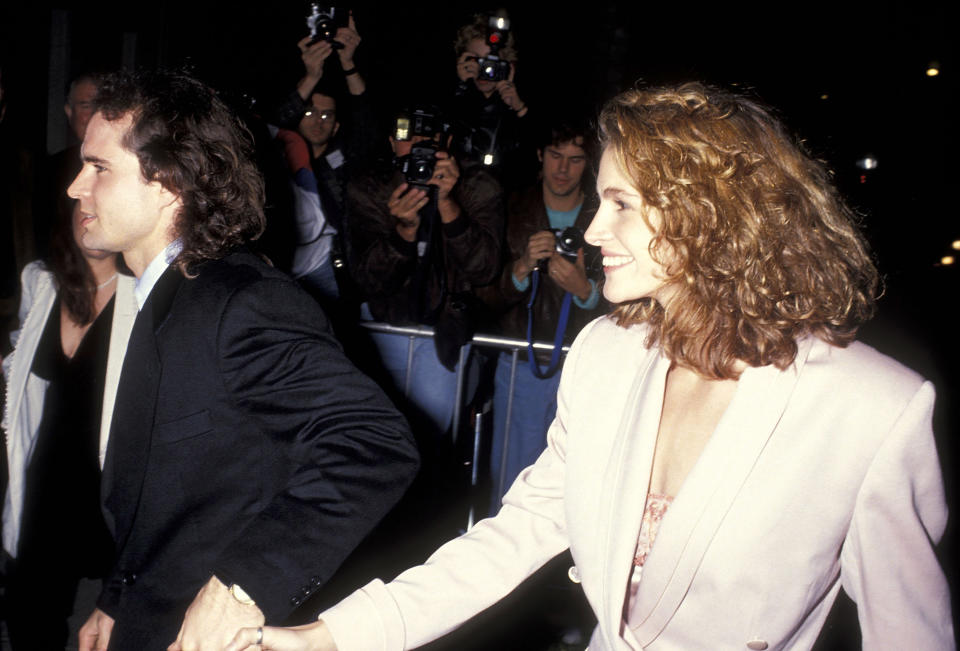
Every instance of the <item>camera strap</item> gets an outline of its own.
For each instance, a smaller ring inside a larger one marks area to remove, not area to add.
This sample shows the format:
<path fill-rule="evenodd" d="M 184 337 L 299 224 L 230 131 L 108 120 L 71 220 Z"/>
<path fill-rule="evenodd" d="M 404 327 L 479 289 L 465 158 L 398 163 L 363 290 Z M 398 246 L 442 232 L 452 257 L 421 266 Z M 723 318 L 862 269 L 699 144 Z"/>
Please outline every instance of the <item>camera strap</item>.
<path fill-rule="evenodd" d="M 565 292 L 562 302 L 561 310 L 556 328 L 550 362 L 545 370 L 541 370 L 535 356 L 533 341 L 533 306 L 539 289 L 539 269 L 534 269 L 531 275 L 531 292 L 527 307 L 528 316 L 527 327 L 528 362 L 531 371 L 536 378 L 544 379 L 552 377 L 559 368 L 562 351 L 563 338 L 568 322 L 572 300 L 572 295 L 569 291 Z"/>
<path fill-rule="evenodd" d="M 420 224 L 416 239 L 418 256 L 411 281 L 410 299 L 410 314 L 417 322 L 427 325 L 434 325 L 443 308 L 447 293 L 445 264 L 440 219 L 436 191 L 429 193 L 429 203 L 420 210 Z"/>

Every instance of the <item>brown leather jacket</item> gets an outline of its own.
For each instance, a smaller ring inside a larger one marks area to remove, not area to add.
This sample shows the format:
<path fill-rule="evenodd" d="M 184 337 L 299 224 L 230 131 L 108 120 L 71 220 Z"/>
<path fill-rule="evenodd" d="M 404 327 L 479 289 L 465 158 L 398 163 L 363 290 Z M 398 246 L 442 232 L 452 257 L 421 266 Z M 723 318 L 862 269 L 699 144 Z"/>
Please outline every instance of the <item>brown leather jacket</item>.
<path fill-rule="evenodd" d="M 368 174 L 351 179 L 347 189 L 347 226 L 351 270 L 355 281 L 369 304 L 375 319 L 397 325 L 415 324 L 417 320 L 411 312 L 410 290 L 417 263 L 417 244 L 405 241 L 396 231 L 396 218 L 389 213 L 387 202 L 390 195 L 403 180 L 401 172 L 381 170 L 380 174 Z M 456 221 L 441 226 L 447 293 L 470 292 L 475 288 L 495 282 L 500 269 L 503 210 L 502 191 L 496 179 L 478 164 L 458 161 L 461 176 L 452 194 L 462 210 Z M 442 288 L 435 278 L 429 288 L 432 299 L 437 299 Z"/>
<path fill-rule="evenodd" d="M 486 303 L 497 312 L 500 332 L 506 336 L 525 339 L 528 319 L 526 304 L 529 299 L 530 287 L 522 292 L 516 289 L 512 279 L 512 264 L 523 256 L 530 236 L 541 230 L 551 230 L 543 199 L 542 183 L 539 183 L 510 195 L 507 210 L 507 245 L 509 257 L 495 286 L 485 288 L 482 295 Z M 539 289 L 534 305 L 534 341 L 552 342 L 560 313 L 564 290 L 552 281 L 547 274 L 540 274 Z M 586 310 L 572 304 L 563 342 L 569 344 L 585 324 L 608 311 L 609 306 L 602 297 L 595 308 Z M 598 247 L 585 245 L 584 254 L 587 277 L 598 283 L 598 290 L 602 279 L 602 263 Z M 598 203 L 593 193 L 586 195 L 574 225 L 582 231 L 586 230 L 596 211 Z"/>

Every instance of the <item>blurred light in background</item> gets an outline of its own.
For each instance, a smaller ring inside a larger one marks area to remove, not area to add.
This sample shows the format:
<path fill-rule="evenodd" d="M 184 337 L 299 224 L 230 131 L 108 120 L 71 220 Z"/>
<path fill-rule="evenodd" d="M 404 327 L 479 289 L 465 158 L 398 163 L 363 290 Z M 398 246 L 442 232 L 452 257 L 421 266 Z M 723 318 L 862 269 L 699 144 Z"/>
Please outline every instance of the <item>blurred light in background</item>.
<path fill-rule="evenodd" d="M 862 158 L 856 161 L 856 166 L 863 170 L 872 170 L 878 168 L 878 160 L 872 154 L 867 154 Z"/>

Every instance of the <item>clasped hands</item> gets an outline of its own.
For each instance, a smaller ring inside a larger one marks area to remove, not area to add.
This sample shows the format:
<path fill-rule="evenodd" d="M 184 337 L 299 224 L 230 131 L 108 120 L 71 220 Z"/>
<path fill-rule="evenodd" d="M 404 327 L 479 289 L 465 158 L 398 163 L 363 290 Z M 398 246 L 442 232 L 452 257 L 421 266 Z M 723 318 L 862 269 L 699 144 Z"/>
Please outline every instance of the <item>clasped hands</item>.
<path fill-rule="evenodd" d="M 244 604 L 237 600 L 226 586 L 214 576 L 201 589 L 187 610 L 176 640 L 168 647 L 168 651 L 220 651 L 238 636 L 238 630 L 251 627 L 256 631 L 265 621 L 263 614 L 256 605 Z M 79 651 L 106 651 L 115 620 L 97 608 L 81 628 L 78 635 Z"/>

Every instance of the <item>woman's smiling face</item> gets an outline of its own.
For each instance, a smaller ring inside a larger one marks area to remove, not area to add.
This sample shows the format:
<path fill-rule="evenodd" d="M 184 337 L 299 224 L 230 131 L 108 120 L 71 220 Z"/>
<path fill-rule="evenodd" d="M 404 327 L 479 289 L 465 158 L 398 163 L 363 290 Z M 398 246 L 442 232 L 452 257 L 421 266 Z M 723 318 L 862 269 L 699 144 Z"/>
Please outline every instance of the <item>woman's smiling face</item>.
<path fill-rule="evenodd" d="M 651 257 L 650 246 L 654 234 L 647 222 L 657 224 L 658 215 L 645 204 L 630 179 L 623 174 L 612 149 L 608 146 L 604 151 L 600 162 L 597 184 L 600 206 L 585 234 L 586 241 L 601 248 L 605 278 L 602 294 L 614 304 L 648 297 L 663 301 L 665 275 L 662 265 Z"/>

